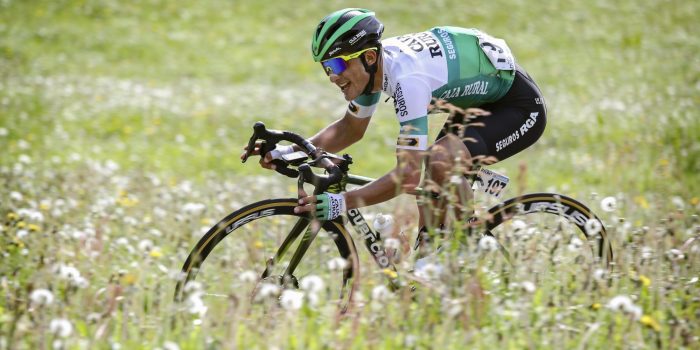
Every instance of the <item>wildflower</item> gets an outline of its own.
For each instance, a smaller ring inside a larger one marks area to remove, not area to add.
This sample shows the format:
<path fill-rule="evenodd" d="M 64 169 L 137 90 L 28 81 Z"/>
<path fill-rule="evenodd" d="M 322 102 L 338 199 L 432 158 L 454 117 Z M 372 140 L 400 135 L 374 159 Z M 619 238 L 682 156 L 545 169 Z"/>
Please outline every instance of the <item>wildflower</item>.
<path fill-rule="evenodd" d="M 394 238 L 389 238 L 384 241 L 384 245 L 386 249 L 400 249 L 401 245 L 401 243 L 398 239 Z"/>
<path fill-rule="evenodd" d="M 301 308 L 303 304 L 304 292 L 288 289 L 284 290 L 280 298 L 280 303 L 283 308 L 287 310 L 297 310 Z"/>
<path fill-rule="evenodd" d="M 671 249 L 666 252 L 666 256 L 672 261 L 676 261 L 683 260 L 685 257 L 684 253 L 680 250 L 678 249 Z"/>
<path fill-rule="evenodd" d="M 163 344 L 163 350 L 180 350 L 180 348 L 176 343 L 169 341 L 165 341 Z"/>
<path fill-rule="evenodd" d="M 257 281 L 258 277 L 258 276 L 254 271 L 248 270 L 243 272 L 239 275 L 239 279 L 245 283 L 251 283 Z"/>
<path fill-rule="evenodd" d="M 154 245 L 152 241 L 148 239 L 143 239 L 145 240 L 141 240 L 138 245 L 138 249 L 144 252 L 150 252 L 154 247 Z"/>
<path fill-rule="evenodd" d="M 327 265 L 330 271 L 331 270 L 343 270 L 349 267 L 349 263 L 344 259 L 340 257 L 336 257 L 328 261 Z"/>
<path fill-rule="evenodd" d="M 524 288 L 522 289 L 529 293 L 534 293 L 536 289 L 535 285 L 533 282 L 529 281 L 525 281 L 521 283 L 521 287 Z"/>
<path fill-rule="evenodd" d="M 427 257 L 416 260 L 415 266 L 414 273 L 417 277 L 427 279 L 435 279 L 439 278 L 443 271 L 443 265 L 439 264 L 433 262 L 432 256 Z"/>
<path fill-rule="evenodd" d="M 682 210 L 685 208 L 685 204 L 684 200 L 681 197 L 675 196 L 672 198 L 672 202 L 674 206 L 675 206 L 678 211 Z"/>
<path fill-rule="evenodd" d="M 83 277 L 78 269 L 71 265 L 58 264 L 54 268 L 54 272 L 58 275 L 59 279 L 67 281 L 70 285 L 81 288 L 84 288 L 88 286 L 88 281 Z"/>
<path fill-rule="evenodd" d="M 603 306 L 599 303 L 594 303 L 589 307 L 593 310 L 597 310 L 601 308 Z"/>
<path fill-rule="evenodd" d="M 281 288 L 276 284 L 266 283 L 262 283 L 259 288 L 259 291 L 256 297 L 256 300 L 259 300 L 264 299 L 270 297 L 275 297 L 279 295 L 281 291 Z"/>
<path fill-rule="evenodd" d="M 583 245 L 583 241 L 577 237 L 572 237 L 567 247 L 570 252 L 575 252 L 579 250 Z"/>
<path fill-rule="evenodd" d="M 653 329 L 654 331 L 659 332 L 661 331 L 661 327 L 657 321 L 649 315 L 645 315 L 641 317 L 640 321 L 643 325 Z"/>
<path fill-rule="evenodd" d="M 310 275 L 301 279 L 299 282 L 301 289 L 302 289 L 310 293 L 316 293 L 321 291 L 324 287 L 324 283 L 322 279 L 318 276 L 314 275 Z"/>
<path fill-rule="evenodd" d="M 61 338 L 65 338 L 71 335 L 73 330 L 72 324 L 66 319 L 61 318 L 59 319 L 54 319 L 50 322 L 49 327 L 49 331 L 54 334 Z"/>
<path fill-rule="evenodd" d="M 591 220 L 587 220 L 584 226 L 587 235 L 589 236 L 593 236 L 597 234 L 601 231 L 602 227 L 602 225 L 599 220 L 595 219 L 589 219 Z"/>
<path fill-rule="evenodd" d="M 19 219 L 19 217 L 16 213 L 10 212 L 6 215 L 7 220 L 10 221 L 14 221 Z"/>
<path fill-rule="evenodd" d="M 635 305 L 629 297 L 624 295 L 620 295 L 613 298 L 606 304 L 606 308 L 615 311 L 621 311 L 631 316 L 637 320 L 642 316 L 642 312 L 641 307 Z"/>
<path fill-rule="evenodd" d="M 607 270 L 602 268 L 598 268 L 593 271 L 593 278 L 598 281 L 603 281 L 607 276 Z"/>
<path fill-rule="evenodd" d="M 206 207 L 204 204 L 198 203 L 187 203 L 183 205 L 182 210 L 183 212 L 192 216 L 197 216 L 201 214 L 202 214 Z"/>
<path fill-rule="evenodd" d="M 44 306 L 51 305 L 54 299 L 52 292 L 46 289 L 36 289 L 31 292 L 30 296 L 30 300 L 32 305 L 40 306 Z"/>
<path fill-rule="evenodd" d="M 496 251 L 497 250 L 499 246 L 497 241 L 494 237 L 490 236 L 486 236 L 482 237 L 479 241 L 478 245 L 480 250 L 488 252 Z"/>
<path fill-rule="evenodd" d="M 198 314 L 201 318 L 207 312 L 208 308 L 204 304 L 201 298 L 201 293 L 195 293 L 189 295 L 186 300 L 186 306 L 188 311 L 192 314 Z"/>
<path fill-rule="evenodd" d="M 4 137 L 8 135 L 9 135 L 9 133 L 7 129 L 5 128 L 0 128 L 0 137 Z"/>
<path fill-rule="evenodd" d="M 163 255 L 160 249 L 161 248 L 156 247 L 150 251 L 149 255 L 154 258 L 159 258 Z"/>
<path fill-rule="evenodd" d="M 611 197 L 607 197 L 602 200 L 601 201 L 601 207 L 603 211 L 608 212 L 612 212 L 616 210 L 617 208 L 617 201 L 615 197 L 609 196 Z"/>
<path fill-rule="evenodd" d="M 653 257 L 653 253 L 654 253 L 652 248 L 647 246 L 643 246 L 641 250 L 641 257 L 646 260 L 646 259 L 650 259 Z"/>
<path fill-rule="evenodd" d="M 392 295 L 388 288 L 384 285 L 380 285 L 375 287 L 372 289 L 372 299 L 380 302 L 388 300 Z"/>
<path fill-rule="evenodd" d="M 31 159 L 28 155 L 24 154 L 20 155 L 19 154 L 18 160 L 20 163 L 27 164 L 31 164 L 32 160 Z"/>
<path fill-rule="evenodd" d="M 387 276 L 391 278 L 397 278 L 398 276 L 397 272 L 389 268 L 386 268 L 382 270 L 382 273 Z"/>
<path fill-rule="evenodd" d="M 40 226 L 34 224 L 29 224 L 27 228 L 31 231 L 36 232 L 42 231 L 41 230 Z"/>
<path fill-rule="evenodd" d="M 23 195 L 20 193 L 15 191 L 11 191 L 13 192 L 10 192 L 10 199 L 17 201 L 22 201 L 23 199 Z"/>
<path fill-rule="evenodd" d="M 639 280 L 643 287 L 648 287 L 651 285 L 651 281 L 647 276 L 643 275 L 639 275 Z"/>

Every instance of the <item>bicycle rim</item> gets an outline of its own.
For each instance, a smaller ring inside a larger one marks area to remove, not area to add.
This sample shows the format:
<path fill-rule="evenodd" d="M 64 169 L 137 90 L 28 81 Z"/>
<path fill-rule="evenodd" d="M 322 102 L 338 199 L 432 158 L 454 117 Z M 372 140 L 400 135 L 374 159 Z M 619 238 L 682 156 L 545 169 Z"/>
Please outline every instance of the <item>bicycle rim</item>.
<path fill-rule="evenodd" d="M 515 231 L 521 230 L 527 240 L 532 233 L 541 233 L 543 241 L 556 241 L 548 242 L 551 253 L 560 248 L 560 256 L 566 254 L 576 256 L 578 248 L 586 250 L 585 246 L 589 246 L 591 251 L 589 255 L 593 264 L 609 268 L 613 260 L 613 253 L 612 246 L 602 221 L 586 206 L 580 202 L 570 197 L 552 193 L 533 193 L 509 199 L 489 209 L 485 228 L 501 242 L 505 241 L 503 235 L 495 232 L 506 223 L 516 226 L 507 231 L 512 235 L 506 239 L 513 239 L 519 233 L 511 234 Z M 554 216 L 555 220 L 529 227 L 525 224 L 515 221 L 522 216 L 531 216 L 531 214 L 550 214 L 545 216 Z M 562 220 L 568 223 L 574 230 L 567 230 Z M 579 238 L 581 244 L 577 243 Z"/>
<path fill-rule="evenodd" d="M 196 280 L 203 302 L 214 305 L 232 300 L 251 301 L 245 305 L 265 304 L 275 309 L 279 304 L 279 297 L 285 289 L 297 289 L 301 280 L 312 275 L 321 279 L 323 288 L 315 291 L 316 295 L 336 302 L 343 311 L 352 301 L 354 292 L 357 287 L 359 264 L 355 247 L 349 233 L 340 222 L 326 221 L 292 274 L 293 278 L 282 279 L 290 260 L 301 241 L 310 237 L 310 222 L 292 212 L 298 200 L 290 198 L 267 200 L 252 204 L 233 212 L 210 229 L 198 242 L 188 256 L 182 268 L 182 279 L 178 281 L 175 290 L 175 301 L 184 301 L 189 293 L 188 284 Z M 300 227 L 300 233 L 279 259 L 272 264 L 271 258 L 279 253 L 279 247 L 293 228 Z M 306 289 L 305 302 L 312 302 L 310 292 Z"/>

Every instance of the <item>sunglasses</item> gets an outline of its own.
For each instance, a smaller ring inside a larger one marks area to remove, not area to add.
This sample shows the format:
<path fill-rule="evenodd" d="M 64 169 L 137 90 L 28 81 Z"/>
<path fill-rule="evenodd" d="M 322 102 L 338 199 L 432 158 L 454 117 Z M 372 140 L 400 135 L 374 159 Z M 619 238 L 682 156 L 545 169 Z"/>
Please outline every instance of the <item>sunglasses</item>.
<path fill-rule="evenodd" d="M 322 65 L 327 75 L 334 74 L 339 75 L 348 68 L 347 61 L 358 57 L 367 51 L 372 50 L 376 50 L 376 48 L 369 48 L 347 55 L 343 55 L 332 58 L 321 62 Z"/>

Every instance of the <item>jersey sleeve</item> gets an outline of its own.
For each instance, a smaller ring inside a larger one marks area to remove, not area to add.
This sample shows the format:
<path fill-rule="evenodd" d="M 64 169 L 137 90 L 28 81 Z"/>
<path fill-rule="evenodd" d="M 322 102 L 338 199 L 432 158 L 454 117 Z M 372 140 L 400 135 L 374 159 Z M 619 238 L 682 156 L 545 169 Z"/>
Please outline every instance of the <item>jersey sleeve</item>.
<path fill-rule="evenodd" d="M 428 146 L 428 106 L 431 100 L 431 91 L 427 83 L 419 79 L 410 77 L 401 79 L 397 82 L 394 97 L 394 104 L 398 120 L 400 124 L 400 130 L 397 142 L 397 149 L 418 150 L 427 150 Z"/>
<path fill-rule="evenodd" d="M 361 95 L 354 100 L 349 103 L 347 111 L 348 113 L 357 118 L 366 118 L 371 117 L 374 113 L 380 100 L 381 92 L 378 92 L 367 95 Z"/>

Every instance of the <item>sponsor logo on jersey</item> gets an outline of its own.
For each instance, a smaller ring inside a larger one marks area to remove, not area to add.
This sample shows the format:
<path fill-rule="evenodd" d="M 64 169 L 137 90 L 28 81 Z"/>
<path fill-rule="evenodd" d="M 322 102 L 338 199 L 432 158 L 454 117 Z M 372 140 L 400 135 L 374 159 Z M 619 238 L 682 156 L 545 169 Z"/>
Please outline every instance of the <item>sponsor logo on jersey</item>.
<path fill-rule="evenodd" d="M 396 115 L 400 117 L 404 117 L 408 115 L 408 113 L 405 99 L 403 95 L 402 89 L 399 83 L 397 83 L 396 88 L 396 90 L 393 97 L 394 99 L 394 104 Z"/>
<path fill-rule="evenodd" d="M 447 51 L 448 57 L 451 60 L 455 60 L 457 57 L 453 42 L 448 32 L 442 29 L 438 29 L 438 33 L 440 37 L 443 41 L 444 42 L 446 51 Z"/>
<path fill-rule="evenodd" d="M 405 44 L 412 50 L 415 52 L 420 52 L 427 48 L 432 58 L 437 57 L 441 57 L 443 56 L 441 48 L 437 39 L 436 40 L 430 32 L 420 32 L 422 33 L 409 34 L 397 37 L 397 39 Z"/>
<path fill-rule="evenodd" d="M 401 135 L 397 140 L 397 146 L 404 146 L 414 147 L 418 146 L 419 142 L 419 141 L 418 137 Z"/>
<path fill-rule="evenodd" d="M 510 135 L 496 143 L 496 148 L 497 152 L 500 151 L 519 139 L 522 136 L 529 131 L 529 129 L 533 127 L 536 123 L 539 112 L 532 112 L 527 120 L 521 126 L 521 127 Z"/>
<path fill-rule="evenodd" d="M 439 99 L 447 99 L 460 97 L 472 95 L 488 95 L 488 87 L 489 83 L 486 81 L 477 81 L 471 84 L 467 84 L 462 87 L 457 87 L 447 90 L 440 95 Z"/>
<path fill-rule="evenodd" d="M 348 109 L 351 113 L 355 114 L 357 113 L 359 109 L 357 105 L 356 105 L 354 101 L 351 101 L 348 106 Z"/>
<path fill-rule="evenodd" d="M 358 33 L 349 40 L 349 42 L 351 46 L 355 44 L 358 40 L 366 35 L 366 30 L 363 29 L 362 31 Z"/>

